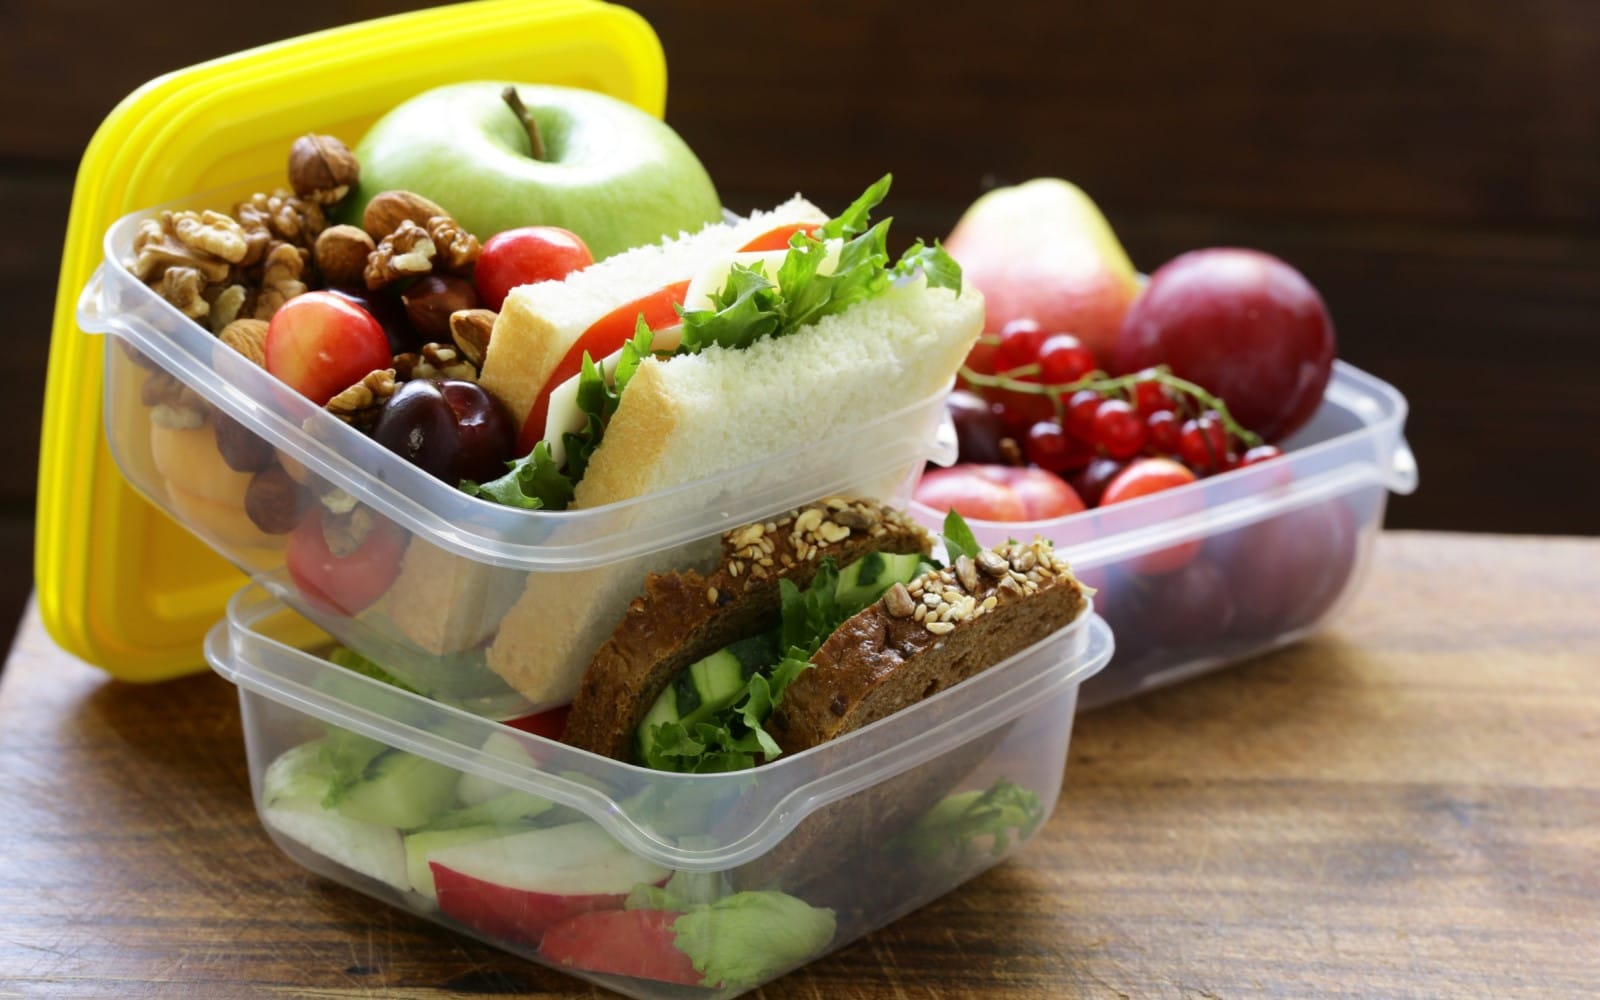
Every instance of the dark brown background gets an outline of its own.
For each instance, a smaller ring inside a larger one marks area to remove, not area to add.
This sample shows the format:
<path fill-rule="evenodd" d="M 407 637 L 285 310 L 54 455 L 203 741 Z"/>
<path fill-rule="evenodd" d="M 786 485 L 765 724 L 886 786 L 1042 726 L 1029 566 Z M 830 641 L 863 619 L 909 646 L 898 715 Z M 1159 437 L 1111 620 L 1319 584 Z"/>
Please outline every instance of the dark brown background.
<path fill-rule="evenodd" d="M 1193 246 L 1240 243 L 1274 252 L 1298 266 L 1324 293 L 1338 326 L 1342 356 L 1401 387 L 1414 408 L 1408 434 L 1422 464 L 1422 491 L 1392 504 L 1391 525 L 1519 532 L 1600 533 L 1600 507 L 1580 487 L 1600 449 L 1600 6 L 1589 0 L 1354 0 L 1324 7 L 1271 0 L 971 3 L 740 4 L 655 0 L 635 4 L 661 35 L 670 65 L 668 117 L 705 160 L 730 206 L 743 209 L 800 190 L 835 208 L 885 169 L 895 171 L 897 230 L 941 236 L 985 185 L 1043 175 L 1067 176 L 1094 196 L 1143 270 Z M 32 520 L 39 414 L 61 242 L 76 162 L 95 126 L 122 96 L 154 75 L 251 45 L 424 4 L 370 0 L 286 0 L 219 23 L 217 4 L 175 0 L 156 6 L 67 0 L 46 5 L 5 4 L 0 36 L 0 297 L 7 304 L 6 359 L 0 366 L 0 415 L 11 441 L 0 469 L 0 617 L 8 634 L 30 585 Z"/>

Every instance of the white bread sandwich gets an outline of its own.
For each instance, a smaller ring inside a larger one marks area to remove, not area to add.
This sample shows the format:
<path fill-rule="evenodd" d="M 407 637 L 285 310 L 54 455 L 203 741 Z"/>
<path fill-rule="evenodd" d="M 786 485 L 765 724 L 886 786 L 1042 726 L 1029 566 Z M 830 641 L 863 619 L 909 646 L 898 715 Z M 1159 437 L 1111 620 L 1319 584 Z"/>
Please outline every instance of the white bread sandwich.
<path fill-rule="evenodd" d="M 888 190 L 886 177 L 836 218 L 819 224 L 800 200 L 715 237 L 694 235 L 695 252 L 666 243 L 647 255 L 623 254 L 563 280 L 520 289 L 494 327 L 482 381 L 527 428 L 532 447 L 497 480 L 462 487 L 482 499 L 528 509 L 592 508 L 664 491 L 791 451 L 929 398 L 948 386 L 983 325 L 983 299 L 960 281 L 959 269 L 941 249 L 916 244 L 896 262 L 886 253 L 887 221 L 871 226 L 867 216 Z M 687 564 L 681 550 L 588 570 L 532 574 L 495 634 L 486 656 L 490 667 L 536 706 L 570 701 L 590 656 L 639 587 L 645 572 Z M 634 324 L 615 351 L 596 355 L 609 342 L 592 336 L 593 318 L 630 313 Z M 639 306 L 676 273 L 684 301 L 666 310 Z M 581 347 L 578 372 L 553 385 L 563 372 L 574 345 Z M 595 276 L 611 269 L 616 291 L 607 297 Z M 696 558 L 715 561 L 717 540 L 708 538 Z M 633 516 L 662 516 L 661 505 Z M 429 603 L 441 603 L 436 586 L 428 592 Z M 512 373 L 519 365 L 532 366 L 523 378 Z M 647 276 L 624 266 L 631 259 Z M 528 392 L 546 370 L 545 384 Z"/>

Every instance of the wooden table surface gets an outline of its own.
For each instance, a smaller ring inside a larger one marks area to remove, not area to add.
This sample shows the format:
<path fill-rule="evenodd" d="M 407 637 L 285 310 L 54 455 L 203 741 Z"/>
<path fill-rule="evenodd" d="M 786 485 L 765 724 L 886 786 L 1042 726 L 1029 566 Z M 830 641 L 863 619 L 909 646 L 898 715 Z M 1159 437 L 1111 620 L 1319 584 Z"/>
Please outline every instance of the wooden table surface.
<path fill-rule="evenodd" d="M 1373 572 L 1356 604 L 1320 637 L 1288 650 L 1079 718 L 1060 806 L 1027 851 L 938 902 L 764 989 L 763 997 L 1369 997 L 1586 998 L 1600 992 L 1600 541 L 1410 533 L 1383 536 Z M 251 808 L 234 690 L 211 674 L 154 688 L 119 684 L 55 649 L 30 611 L 0 682 L 0 997 L 438 997 L 453 994 L 597 995 L 600 991 L 385 907 L 299 869 L 268 842 Z"/>

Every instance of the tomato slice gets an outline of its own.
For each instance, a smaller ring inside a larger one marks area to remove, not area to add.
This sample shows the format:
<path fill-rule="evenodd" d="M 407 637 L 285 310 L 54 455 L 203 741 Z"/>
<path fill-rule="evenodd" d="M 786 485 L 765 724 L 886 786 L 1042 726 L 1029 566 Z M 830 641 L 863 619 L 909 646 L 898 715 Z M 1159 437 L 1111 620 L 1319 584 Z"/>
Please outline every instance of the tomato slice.
<path fill-rule="evenodd" d="M 642 314 L 651 330 L 659 330 L 678 323 L 676 307 L 684 302 L 690 282 L 685 279 L 616 308 L 591 325 L 573 344 L 555 368 L 537 396 L 519 435 L 518 453 L 526 456 L 543 438 L 548 415 L 550 397 L 554 389 L 580 371 L 584 353 L 597 361 L 615 352 L 635 334 L 638 317 Z"/>
<path fill-rule="evenodd" d="M 741 248 L 740 252 L 754 252 L 786 249 L 793 234 L 814 229 L 813 223 L 787 223 L 779 226 L 755 238 Z"/>

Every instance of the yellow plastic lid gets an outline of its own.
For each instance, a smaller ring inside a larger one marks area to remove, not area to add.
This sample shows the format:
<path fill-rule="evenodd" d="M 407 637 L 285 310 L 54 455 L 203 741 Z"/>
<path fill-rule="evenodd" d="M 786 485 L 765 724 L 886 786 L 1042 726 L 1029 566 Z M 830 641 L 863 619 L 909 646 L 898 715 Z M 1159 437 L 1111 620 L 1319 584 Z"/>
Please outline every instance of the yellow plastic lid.
<path fill-rule="evenodd" d="M 353 145 L 378 116 L 416 93 L 444 83 L 477 79 L 505 79 L 576 86 L 606 93 L 660 117 L 665 102 L 665 62 L 658 40 L 643 19 L 629 10 L 593 0 L 486 0 L 359 23 L 256 48 L 159 77 L 133 92 L 114 109 L 89 142 L 76 179 L 53 322 L 38 484 L 35 569 L 39 608 L 48 631 L 66 650 L 127 681 L 155 681 L 203 669 L 202 640 L 246 577 L 125 484 L 102 434 L 102 379 L 106 338 L 82 334 L 75 321 L 76 301 L 103 255 L 102 238 L 109 225 L 124 214 L 201 191 L 233 189 L 283 170 L 295 137 L 310 131 L 337 135 Z"/>

